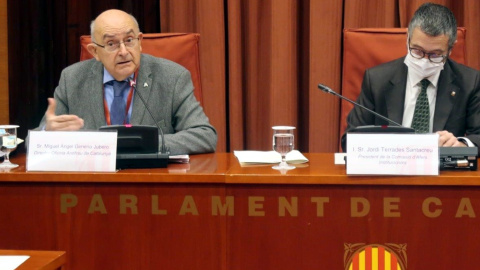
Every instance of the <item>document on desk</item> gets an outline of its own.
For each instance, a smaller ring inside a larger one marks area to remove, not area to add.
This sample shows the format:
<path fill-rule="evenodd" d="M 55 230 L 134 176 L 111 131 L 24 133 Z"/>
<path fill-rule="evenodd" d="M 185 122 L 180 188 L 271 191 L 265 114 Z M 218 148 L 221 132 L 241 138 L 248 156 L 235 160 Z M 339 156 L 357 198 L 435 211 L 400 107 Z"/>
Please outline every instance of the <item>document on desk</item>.
<path fill-rule="evenodd" d="M 0 269 L 5 270 L 13 270 L 15 269 L 23 263 L 30 257 L 25 255 L 15 256 L 2 256 L 4 255 L 0 256 Z"/>
<path fill-rule="evenodd" d="M 273 164 L 281 162 L 281 155 L 274 151 L 234 151 L 234 154 L 237 158 L 241 164 Z M 304 155 L 297 150 L 293 150 L 293 151 L 287 154 L 286 159 L 287 163 L 298 164 L 305 163 L 309 161 Z"/>

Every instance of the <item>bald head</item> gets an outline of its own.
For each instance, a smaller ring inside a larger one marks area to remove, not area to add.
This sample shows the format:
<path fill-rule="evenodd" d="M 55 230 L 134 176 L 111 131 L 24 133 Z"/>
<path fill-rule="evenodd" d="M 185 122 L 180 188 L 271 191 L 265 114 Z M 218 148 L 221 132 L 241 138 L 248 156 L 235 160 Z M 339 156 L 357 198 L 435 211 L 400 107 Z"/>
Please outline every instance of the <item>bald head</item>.
<path fill-rule="evenodd" d="M 143 35 L 139 30 L 138 24 L 134 17 L 124 11 L 112 9 L 102 13 L 91 23 L 91 31 L 92 43 L 87 45 L 87 50 L 99 61 L 103 64 L 105 68 L 116 80 L 121 81 L 132 75 L 137 70 L 140 65 L 141 57 L 141 42 Z"/>
<path fill-rule="evenodd" d="M 107 28 L 109 30 L 111 29 L 120 28 L 123 26 L 128 25 L 132 26 L 132 30 L 138 33 L 140 32 L 139 25 L 136 19 L 132 15 L 125 12 L 121 10 L 114 9 L 110 9 L 105 11 L 98 15 L 96 19 L 91 22 L 90 29 L 92 41 L 97 42 L 95 41 L 104 38 L 102 37 L 97 37 L 95 31 L 99 32 L 106 32 Z"/>

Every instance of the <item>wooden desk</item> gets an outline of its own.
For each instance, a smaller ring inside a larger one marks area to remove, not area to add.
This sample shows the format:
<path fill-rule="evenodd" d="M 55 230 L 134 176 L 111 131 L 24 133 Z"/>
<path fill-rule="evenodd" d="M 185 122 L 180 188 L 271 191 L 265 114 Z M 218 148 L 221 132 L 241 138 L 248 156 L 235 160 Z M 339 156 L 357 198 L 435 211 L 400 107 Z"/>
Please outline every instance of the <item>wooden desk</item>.
<path fill-rule="evenodd" d="M 66 261 L 66 256 L 64 251 L 51 251 L 29 250 L 0 250 L 0 255 L 6 255 L 10 256 L 17 255 L 24 255 L 31 256 L 24 263 L 19 266 L 16 270 L 53 270 L 60 269 Z"/>
<path fill-rule="evenodd" d="M 13 157 L 12 161 L 21 164 L 20 168 L 0 174 L 0 249 L 53 249 L 66 250 L 69 257 L 65 269 L 224 269 L 345 269 L 360 247 L 368 245 L 380 245 L 397 256 L 402 269 L 469 269 L 476 264 L 476 250 L 480 248 L 479 234 L 480 222 L 477 216 L 480 210 L 480 173 L 476 171 L 446 171 L 435 177 L 346 177 L 344 165 L 333 165 L 333 154 L 306 154 L 310 162 L 284 174 L 265 166 L 241 167 L 232 154 L 219 153 L 193 156 L 189 166 L 177 164 L 165 169 L 147 169 L 127 170 L 114 173 L 53 173 L 25 172 L 24 156 Z"/>

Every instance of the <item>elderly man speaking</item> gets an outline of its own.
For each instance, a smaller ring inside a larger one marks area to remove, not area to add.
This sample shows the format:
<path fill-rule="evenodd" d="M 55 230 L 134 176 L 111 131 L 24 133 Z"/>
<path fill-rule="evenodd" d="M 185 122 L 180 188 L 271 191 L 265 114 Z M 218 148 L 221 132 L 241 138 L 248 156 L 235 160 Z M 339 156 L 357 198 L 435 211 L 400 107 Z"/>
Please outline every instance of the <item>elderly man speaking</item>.
<path fill-rule="evenodd" d="M 159 126 L 165 134 L 165 143 L 170 149 L 171 154 L 190 154 L 211 152 L 215 151 L 217 139 L 216 132 L 193 94 L 193 85 L 189 71 L 177 64 L 168 60 L 141 53 L 142 34 L 134 17 L 120 10 L 107 10 L 99 15 L 91 24 L 92 43 L 86 48 L 96 58 L 74 64 L 64 69 L 53 97 L 48 99 L 49 105 L 38 129 L 51 130 L 95 130 L 105 125 L 119 125 L 126 124 Z M 135 91 L 139 91 L 153 114 L 153 120 L 140 98 L 136 98 Z M 129 84 L 130 80 L 136 81 L 137 89 Z"/>

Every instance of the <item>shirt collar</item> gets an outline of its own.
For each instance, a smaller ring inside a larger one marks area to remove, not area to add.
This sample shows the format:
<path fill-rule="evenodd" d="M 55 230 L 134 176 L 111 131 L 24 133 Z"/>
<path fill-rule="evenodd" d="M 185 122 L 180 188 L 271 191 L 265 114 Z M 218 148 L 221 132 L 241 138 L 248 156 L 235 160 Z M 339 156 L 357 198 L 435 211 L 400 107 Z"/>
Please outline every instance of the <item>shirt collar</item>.
<path fill-rule="evenodd" d="M 425 78 L 418 76 L 419 75 L 413 72 L 408 72 L 408 78 L 412 86 L 414 86 L 420 83 L 420 81 L 424 79 L 428 79 L 430 82 L 430 84 L 437 88 L 437 86 L 441 70 L 440 71 L 430 76 Z"/>
<path fill-rule="evenodd" d="M 115 80 L 115 78 L 107 71 L 105 67 L 104 66 L 103 79 L 103 84 L 104 84 L 111 81 Z M 129 77 L 133 79 L 134 77 L 134 72 L 133 74 L 129 76 Z M 128 81 L 126 78 L 124 81 Z"/>

